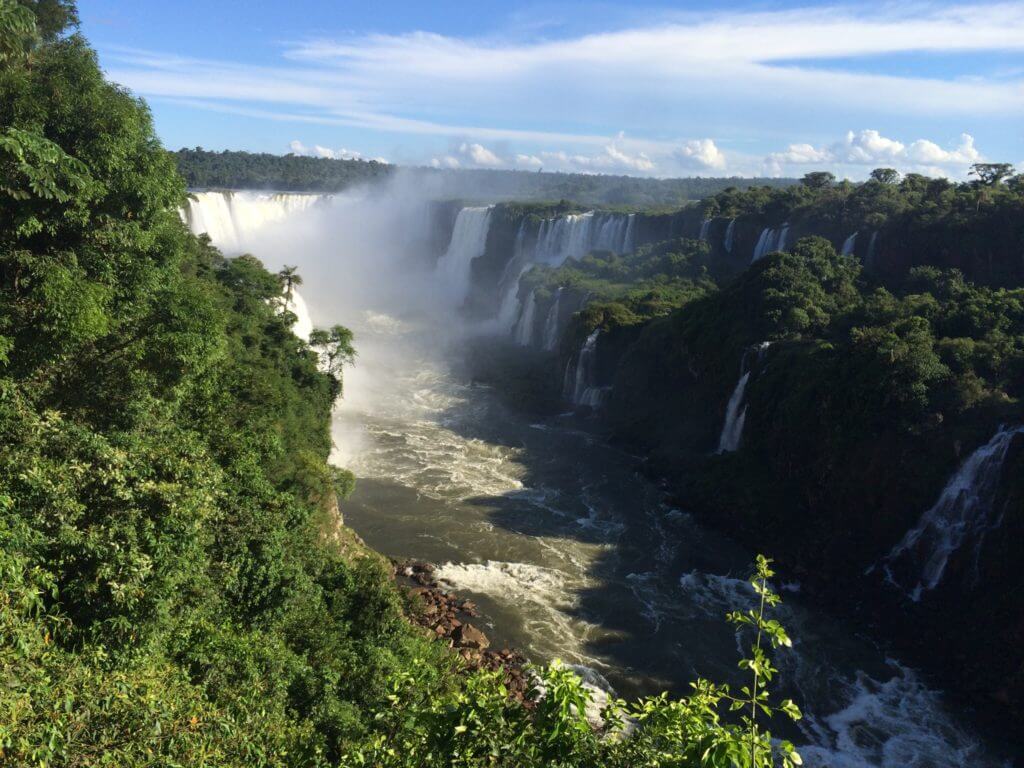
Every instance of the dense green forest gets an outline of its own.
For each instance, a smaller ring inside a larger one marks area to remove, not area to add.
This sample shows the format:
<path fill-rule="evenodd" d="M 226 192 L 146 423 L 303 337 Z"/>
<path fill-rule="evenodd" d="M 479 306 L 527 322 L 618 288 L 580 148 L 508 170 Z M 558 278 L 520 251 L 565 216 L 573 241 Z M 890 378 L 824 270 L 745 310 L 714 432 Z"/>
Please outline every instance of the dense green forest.
<path fill-rule="evenodd" d="M 186 183 L 156 138 L 146 106 L 103 78 L 95 54 L 73 30 L 77 16 L 70 0 L 0 0 L 0 420 L 0 665 L 0 764 L 23 766 L 555 766 L 788 766 L 799 760 L 787 742 L 773 742 L 766 727 L 771 713 L 800 717 L 794 703 L 769 700 L 770 649 L 791 642 L 769 611 L 777 603 L 768 562 L 760 558 L 752 580 L 763 608 L 730 619 L 751 640 L 744 691 L 697 681 L 691 697 L 611 704 L 601 733 L 583 718 L 588 693 L 564 666 L 538 671 L 542 685 L 525 705 L 509 698 L 500 673 L 466 672 L 460 657 L 407 621 L 417 606 L 397 590 L 385 565 L 340 525 L 335 500 L 351 479 L 328 465 L 330 411 L 342 389 L 339 367 L 321 363 L 351 357 L 350 335 L 342 327 L 313 335 L 314 349 L 290 332 L 295 318 L 282 307 L 295 275 L 273 276 L 251 255 L 227 260 L 205 240 L 190 236 L 176 213 L 186 198 Z"/>
<path fill-rule="evenodd" d="M 881 579 L 879 564 L 937 498 L 948 478 L 972 450 L 986 443 L 1001 426 L 1024 423 L 1024 279 L 1019 270 L 1024 238 L 1024 178 L 1002 163 L 976 166 L 974 179 L 960 184 L 879 169 L 865 184 L 836 183 L 830 176 L 815 174 L 793 189 L 729 190 L 701 203 L 698 214 L 675 225 L 692 232 L 706 219 L 719 223 L 709 240 L 678 237 L 646 243 L 631 254 L 594 253 L 556 269 L 539 267 L 524 275 L 521 291 L 533 291 L 541 318 L 561 288 L 562 300 L 584 304 L 564 334 L 550 377 L 558 382 L 591 331 L 600 329 L 594 385 L 611 388 L 601 415 L 614 438 L 645 450 L 651 473 L 669 479 L 680 504 L 753 545 L 766 546 L 818 594 L 862 608 L 860 615 L 887 627 L 917 661 L 940 673 L 980 703 L 1019 717 L 1024 710 L 1024 676 L 1019 671 L 1024 585 L 1017 564 L 1024 527 L 1024 450 L 1011 451 L 994 504 L 1001 535 L 981 537 L 951 559 L 944 580 L 916 604 Z M 723 421 L 741 371 L 749 371 L 742 442 L 737 452 L 717 452 Z M 782 251 L 749 263 L 757 233 L 784 222 L 803 235 Z M 851 232 L 875 229 L 888 244 L 865 263 L 867 253 L 840 255 L 837 247 Z M 964 632 L 943 632 L 950 613 L 965 617 Z M 722 244 L 723 224 L 735 221 L 733 251 Z M 978 279 L 973 282 L 951 264 L 960 264 Z"/>
<path fill-rule="evenodd" d="M 722 191 L 730 187 L 743 188 L 750 186 L 786 187 L 794 183 L 795 179 L 748 179 L 704 178 L 653 179 L 622 176 L 482 169 L 449 170 L 418 167 L 401 169 L 403 173 L 411 174 L 417 184 L 434 190 L 439 197 L 466 198 L 484 201 L 499 200 L 570 200 L 582 205 L 629 208 L 678 206 Z M 173 152 L 180 172 L 191 189 L 268 189 L 278 191 L 337 191 L 356 184 L 370 182 L 395 175 L 399 167 L 371 161 L 313 158 L 291 154 L 283 156 L 230 151 L 210 152 L 197 147 Z"/>

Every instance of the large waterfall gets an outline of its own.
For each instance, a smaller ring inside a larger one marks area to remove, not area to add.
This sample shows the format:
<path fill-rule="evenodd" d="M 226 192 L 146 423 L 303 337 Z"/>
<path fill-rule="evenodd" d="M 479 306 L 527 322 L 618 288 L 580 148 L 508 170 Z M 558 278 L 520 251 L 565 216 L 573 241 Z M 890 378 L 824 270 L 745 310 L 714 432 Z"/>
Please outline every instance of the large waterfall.
<path fill-rule="evenodd" d="M 736 219 L 732 218 L 727 226 L 724 238 L 723 245 L 726 252 L 732 254 L 734 243 Z"/>
<path fill-rule="evenodd" d="M 206 233 L 217 247 L 228 254 L 241 252 L 253 245 L 253 240 L 265 226 L 282 220 L 294 213 L 305 210 L 327 199 L 331 196 L 312 194 L 270 193 L 218 191 L 191 193 L 186 207 L 183 212 L 183 218 L 193 234 Z"/>
<path fill-rule="evenodd" d="M 529 307 L 519 300 L 520 278 L 535 265 L 560 266 L 570 259 L 579 259 L 594 251 L 609 251 L 620 254 L 633 252 L 635 244 L 635 215 L 588 212 L 581 214 L 573 214 L 542 220 L 534 236 L 526 222 L 521 223 L 516 236 L 513 257 L 506 266 L 499 285 L 500 299 L 498 313 L 498 326 L 515 335 L 521 344 L 523 317 Z"/>
<path fill-rule="evenodd" d="M 735 452 L 739 447 L 742 437 L 748 405 L 745 402 L 745 392 L 752 372 L 749 363 L 750 352 L 756 353 L 756 361 L 760 364 L 771 342 L 762 342 L 751 349 L 746 350 L 741 358 L 740 377 L 733 391 L 727 406 L 726 416 L 720 436 L 717 453 Z"/>
<path fill-rule="evenodd" d="M 841 248 L 841 255 L 847 256 L 848 255 L 852 255 L 854 252 L 856 240 L 859 233 L 855 232 L 847 237 L 844 241 Z"/>
<path fill-rule="evenodd" d="M 761 259 L 770 253 L 785 250 L 790 226 L 785 224 L 778 228 L 767 228 L 763 229 L 754 250 L 752 258 L 752 263 Z"/>
<path fill-rule="evenodd" d="M 990 441 L 973 452 L 951 477 L 936 503 L 922 515 L 917 525 L 909 531 L 886 558 L 884 569 L 889 580 L 905 591 L 912 600 L 919 601 L 924 591 L 934 589 L 941 581 L 950 556 L 960 548 L 968 538 L 974 539 L 977 556 L 984 535 L 999 526 L 1001 518 L 994 507 L 1002 468 L 1013 437 L 1024 432 L 1024 426 L 1004 427 L 1000 428 Z M 894 574 L 894 570 L 899 562 L 905 563 L 914 575 L 907 579 Z"/>
<path fill-rule="evenodd" d="M 574 214 L 542 220 L 529 261 L 558 267 L 570 258 L 580 258 L 594 251 L 603 250 L 618 253 L 630 253 L 634 247 L 635 215 L 625 215 L 589 212 L 581 214 Z"/>
<path fill-rule="evenodd" d="M 468 296 L 471 284 L 471 265 L 473 260 L 483 255 L 486 246 L 490 223 L 491 207 L 467 207 L 460 210 L 457 215 L 448 248 L 437 264 L 436 273 L 445 290 L 451 294 L 456 301 L 461 302 Z"/>
<path fill-rule="evenodd" d="M 713 220 L 709 218 L 702 221 L 699 233 L 698 239 L 702 241 L 707 241 L 711 224 Z"/>

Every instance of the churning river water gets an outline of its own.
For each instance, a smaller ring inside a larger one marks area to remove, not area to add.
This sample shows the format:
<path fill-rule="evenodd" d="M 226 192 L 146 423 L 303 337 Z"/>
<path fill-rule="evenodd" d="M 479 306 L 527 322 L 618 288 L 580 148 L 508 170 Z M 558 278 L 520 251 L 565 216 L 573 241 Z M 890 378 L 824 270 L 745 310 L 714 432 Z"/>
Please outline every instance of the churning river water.
<path fill-rule="evenodd" d="M 668 505 L 660 488 L 637 472 L 639 459 L 608 446 L 579 418 L 567 415 L 534 422 L 505 407 L 490 389 L 456 376 L 459 343 L 438 350 L 434 333 L 385 315 L 368 313 L 354 323 L 361 353 L 357 364 L 346 376 L 347 396 L 334 418 L 335 460 L 358 474 L 358 490 L 345 506 L 346 521 L 375 549 L 396 558 L 414 558 L 437 564 L 439 581 L 480 604 L 491 641 L 521 649 L 536 663 L 561 658 L 593 683 L 627 697 L 671 690 L 680 694 L 697 675 L 724 682 L 737 680 L 738 640 L 724 620 L 726 611 L 753 607 L 753 593 L 745 581 L 754 554 L 702 526 L 685 511 Z M 785 734 L 799 743 L 807 765 L 836 766 L 999 766 L 937 693 L 855 630 L 801 606 L 798 586 L 780 577 L 785 602 L 779 617 L 794 635 L 795 647 L 778 652 L 782 693 L 795 698 L 807 714 L 799 728 Z"/>
<path fill-rule="evenodd" d="M 536 422 L 503 405 L 492 389 L 471 382 L 463 357 L 470 348 L 455 309 L 444 310 L 429 290 L 431 275 L 387 254 L 404 250 L 415 258 L 420 251 L 407 209 L 423 212 L 399 191 L 386 200 L 354 196 L 312 203 L 294 195 L 202 193 L 182 215 L 195 232 L 205 232 L 229 254 L 249 250 L 273 268 L 296 263 L 307 282 L 300 288 L 318 325 L 342 322 L 354 329 L 359 358 L 345 373 L 345 396 L 333 416 L 334 462 L 357 473 L 357 491 L 344 506 L 346 522 L 375 549 L 397 559 L 412 558 L 436 563 L 438 579 L 482 608 L 481 623 L 494 644 L 515 647 L 539 664 L 562 658 L 593 684 L 626 697 L 669 691 L 685 694 L 688 682 L 699 676 L 722 682 L 736 682 L 739 642 L 724 618 L 727 611 L 753 606 L 753 593 L 746 581 L 754 555 L 697 522 L 687 511 L 669 505 L 661 489 L 638 471 L 640 459 L 606 445 L 588 420 L 567 414 Z M 779 574 L 784 603 L 778 616 L 794 637 L 794 647 L 776 653 L 781 696 L 794 697 L 806 715 L 797 728 L 772 727 L 798 743 L 806 765 L 839 768 L 949 768 L 1005 765 L 939 694 L 854 628 L 802 605 L 798 586 Z"/>

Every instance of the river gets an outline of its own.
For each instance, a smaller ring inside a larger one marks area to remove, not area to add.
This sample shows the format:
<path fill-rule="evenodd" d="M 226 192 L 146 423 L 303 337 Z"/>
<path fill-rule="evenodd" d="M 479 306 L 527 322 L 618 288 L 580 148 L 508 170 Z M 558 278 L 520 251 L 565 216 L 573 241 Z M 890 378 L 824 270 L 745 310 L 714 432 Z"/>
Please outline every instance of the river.
<path fill-rule="evenodd" d="M 472 382 L 462 359 L 476 330 L 457 321 L 457 312 L 396 299 L 396 291 L 346 289 L 321 256 L 337 247 L 311 222 L 283 239 L 267 234 L 249 245 L 273 267 L 292 262 L 314 277 L 302 290 L 317 324 L 344 322 L 355 330 L 359 357 L 345 375 L 345 396 L 333 417 L 334 461 L 357 473 L 357 491 L 344 507 L 346 522 L 375 549 L 398 559 L 412 558 L 437 563 L 440 581 L 480 604 L 483 627 L 495 644 L 517 647 L 535 662 L 567 661 L 592 683 L 627 697 L 669 690 L 680 694 L 696 676 L 736 682 L 739 641 L 723 618 L 727 611 L 752 605 L 752 592 L 745 581 L 754 555 L 667 503 L 661 489 L 638 473 L 639 458 L 610 447 L 595 433 L 593 421 L 566 414 L 537 422 L 506 406 L 492 389 Z M 794 648 L 777 654 L 782 695 L 794 697 L 807 715 L 798 728 L 787 731 L 810 766 L 911 768 L 1002 765 L 950 709 L 941 696 L 854 627 L 802 605 L 798 586 L 779 576 L 785 603 L 778 616 L 794 636 Z M 318 237 L 317 261 L 302 261 Z M 362 257 L 348 248 L 345 264 Z M 362 263 L 356 274 L 372 272 Z"/>

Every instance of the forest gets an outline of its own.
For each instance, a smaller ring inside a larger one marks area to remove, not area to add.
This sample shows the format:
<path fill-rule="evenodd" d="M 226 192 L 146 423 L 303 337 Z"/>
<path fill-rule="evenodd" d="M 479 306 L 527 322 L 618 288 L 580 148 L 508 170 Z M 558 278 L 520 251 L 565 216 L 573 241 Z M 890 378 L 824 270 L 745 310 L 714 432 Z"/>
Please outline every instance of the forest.
<path fill-rule="evenodd" d="M 509 698 L 501 674 L 467 670 L 460 657 L 409 622 L 417 604 L 395 587 L 388 565 L 340 525 L 335 498 L 350 487 L 350 478 L 327 465 L 329 412 L 343 390 L 340 369 L 318 363 L 354 353 L 344 327 L 313 335 L 313 347 L 290 332 L 295 319 L 281 299 L 296 280 L 269 272 L 252 255 L 226 259 L 206 239 L 190 236 L 177 213 L 186 200 L 186 182 L 156 138 L 146 105 L 104 79 L 94 52 L 75 30 L 76 10 L 69 0 L 0 0 L 0 292 L 0 567 L 5 585 L 0 600 L 0 764 L 23 766 L 357 766 L 793 765 L 800 760 L 789 742 L 772 742 L 768 718 L 801 716 L 794 702 L 769 699 L 770 648 L 792 642 L 770 612 L 777 603 L 769 561 L 760 558 L 751 583 L 762 594 L 761 610 L 730 618 L 750 638 L 745 691 L 698 680 L 689 698 L 610 703 L 601 733 L 583 717 L 588 694 L 565 667 L 538 670 L 527 704 Z M 617 739 L 628 723 L 636 735 Z M 743 716 L 720 718 L 731 707 Z"/>
<path fill-rule="evenodd" d="M 998 431 L 1024 422 L 1024 283 L 1018 257 L 1024 245 L 1024 180 L 1005 164 L 976 165 L 972 180 L 958 184 L 880 169 L 858 186 L 817 173 L 788 189 L 727 190 L 701 203 L 699 212 L 682 223 L 691 236 L 649 241 L 628 254 L 596 252 L 557 268 L 537 266 L 522 276 L 520 295 L 530 295 L 543 319 L 556 299 L 581 306 L 562 335 L 549 378 L 555 383 L 578 358 L 585 338 L 597 338 L 592 387 L 609 391 L 599 415 L 615 439 L 645 452 L 651 474 L 670 480 L 679 503 L 753 546 L 765 546 L 824 599 L 864 605 L 853 612 L 899 639 L 905 651 L 968 693 L 977 703 L 1019 716 L 1024 704 L 1024 677 L 1007 672 L 1001 660 L 1016 653 L 1024 607 L 1015 553 L 1024 527 L 1024 454 L 1018 446 L 1010 452 L 989 522 L 943 564 L 942 579 L 910 599 L 916 576 L 910 565 L 888 563 L 903 536 L 938 497 L 971 446 L 982 446 Z M 791 245 L 750 262 L 755 236 L 786 226 L 799 233 Z M 742 376 L 742 442 L 723 449 L 723 424 Z M 874 254 L 841 253 L 840 244 L 856 231 L 880 232 Z M 951 613 L 966 618 L 968 629 L 952 635 L 941 630 Z M 735 241 L 722 236 L 729 221 Z M 934 630 L 922 639 L 921 626 Z"/>
<path fill-rule="evenodd" d="M 698 200 L 731 187 L 766 186 L 770 188 L 789 186 L 795 179 L 758 179 L 696 178 L 659 179 L 623 176 L 483 169 L 448 170 L 425 167 L 401 168 L 434 190 L 439 197 L 474 199 L 483 201 L 512 199 L 526 201 L 570 200 L 578 204 L 620 208 L 671 207 Z M 395 175 L 400 167 L 371 161 L 305 157 L 292 154 L 282 156 L 233 151 L 213 152 L 197 148 L 174 151 L 179 170 L 191 189 L 262 189 L 285 192 L 292 191 L 332 192 Z"/>

